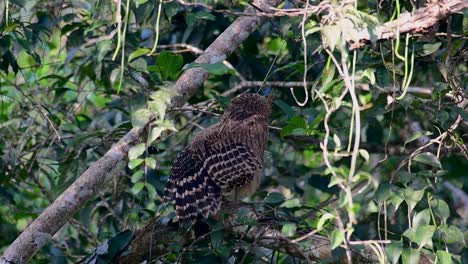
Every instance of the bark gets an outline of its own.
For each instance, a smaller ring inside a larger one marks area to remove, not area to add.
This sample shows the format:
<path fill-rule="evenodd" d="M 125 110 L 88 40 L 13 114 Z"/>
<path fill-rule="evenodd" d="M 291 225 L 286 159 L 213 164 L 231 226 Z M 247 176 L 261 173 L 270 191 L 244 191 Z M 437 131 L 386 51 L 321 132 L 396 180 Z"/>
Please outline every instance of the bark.
<path fill-rule="evenodd" d="M 413 14 L 406 12 L 400 15 L 399 19 L 385 23 L 377 27 L 375 31 L 375 35 L 371 37 L 371 34 L 367 28 L 358 33 L 359 43 L 355 43 L 351 40 L 346 40 L 351 43 L 350 49 L 354 49 L 362 47 L 366 43 L 370 42 L 372 40 L 380 40 L 378 41 L 397 38 L 399 33 L 400 35 L 408 33 L 412 34 L 423 33 L 427 33 L 430 29 L 446 19 L 451 14 L 463 11 L 464 8 L 468 8 L 468 1 L 464 0 L 443 0 L 439 1 L 432 1 L 433 3 L 427 5 L 426 7 L 417 9 Z"/>
<path fill-rule="evenodd" d="M 68 188 L 28 226 L 6 250 L 0 259 L 0 263 L 25 263 L 43 246 L 47 244 L 55 233 L 72 218 L 75 213 L 90 199 L 96 194 L 98 190 L 112 178 L 109 173 L 120 162 L 126 159 L 130 147 L 138 142 L 146 128 L 133 128 L 120 140 L 101 158 L 93 164 Z M 266 18 L 256 16 L 238 17 L 205 51 L 195 62 L 200 63 L 212 63 L 221 62 L 239 46 Z M 175 84 L 173 88 L 178 94 L 171 99 L 171 107 L 181 107 L 193 95 L 208 77 L 208 73 L 201 68 L 194 68 L 185 71 Z M 281 2 L 278 0 L 258 0 L 253 3 L 265 11 Z M 254 12 L 253 8 L 249 7 L 246 12 Z"/>

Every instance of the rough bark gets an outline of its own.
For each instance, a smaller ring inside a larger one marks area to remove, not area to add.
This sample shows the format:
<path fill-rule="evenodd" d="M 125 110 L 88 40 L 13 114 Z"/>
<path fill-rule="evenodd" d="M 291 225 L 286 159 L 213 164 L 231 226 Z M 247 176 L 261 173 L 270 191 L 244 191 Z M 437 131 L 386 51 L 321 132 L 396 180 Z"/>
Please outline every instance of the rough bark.
<path fill-rule="evenodd" d="M 351 49 L 358 48 L 371 41 L 371 39 L 382 41 L 382 40 L 393 39 L 397 38 L 399 33 L 400 35 L 408 33 L 412 34 L 427 33 L 430 29 L 446 19 L 450 15 L 454 13 L 461 12 L 463 9 L 468 8 L 468 1 L 464 0 L 444 0 L 440 1 L 432 1 L 433 3 L 429 4 L 425 7 L 417 10 L 412 14 L 408 12 L 401 14 L 399 19 L 385 23 L 377 27 L 375 31 L 375 36 L 371 36 L 369 30 L 365 29 L 358 33 L 359 43 L 352 43 L 352 40 L 346 40 L 351 43 Z"/>
<path fill-rule="evenodd" d="M 139 141 L 145 128 L 133 128 L 120 140 L 101 158 L 92 165 L 48 207 L 44 210 L 38 218 L 34 220 L 6 250 L 0 259 L 0 263 L 25 263 L 43 246 L 47 244 L 55 233 L 90 199 L 95 195 L 100 188 L 110 180 L 109 173 L 117 164 L 126 158 L 130 147 Z M 224 61 L 266 18 L 254 16 L 238 18 L 214 41 L 196 61 L 198 63 L 214 63 Z M 178 94 L 171 99 L 171 107 L 181 107 L 193 95 L 208 77 L 208 73 L 201 68 L 193 68 L 184 72 L 173 88 Z M 267 12 L 271 6 L 279 4 L 279 0 L 260 0 L 253 2 L 260 7 Z M 254 12 L 253 8 L 249 7 L 246 12 Z"/>

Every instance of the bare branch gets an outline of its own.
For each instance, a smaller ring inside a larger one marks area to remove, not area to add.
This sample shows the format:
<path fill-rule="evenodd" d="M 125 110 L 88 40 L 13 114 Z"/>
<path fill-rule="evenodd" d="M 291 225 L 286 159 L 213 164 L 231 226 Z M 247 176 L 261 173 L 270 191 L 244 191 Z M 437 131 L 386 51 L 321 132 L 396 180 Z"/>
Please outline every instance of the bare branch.
<path fill-rule="evenodd" d="M 442 0 L 440 1 L 432 1 L 432 3 L 423 8 L 419 8 L 413 15 L 407 12 L 402 14 L 398 20 L 388 22 L 376 28 L 376 36 L 371 37 L 370 32 L 366 29 L 362 30 L 358 35 L 359 43 L 354 43 L 350 40 L 346 40 L 352 44 L 350 49 L 354 49 L 362 47 L 366 43 L 370 42 L 371 39 L 381 40 L 394 39 L 400 34 L 410 33 L 412 34 L 425 33 L 432 27 L 436 25 L 445 19 L 451 14 L 459 12 L 468 7 L 468 2 L 463 0 Z"/>

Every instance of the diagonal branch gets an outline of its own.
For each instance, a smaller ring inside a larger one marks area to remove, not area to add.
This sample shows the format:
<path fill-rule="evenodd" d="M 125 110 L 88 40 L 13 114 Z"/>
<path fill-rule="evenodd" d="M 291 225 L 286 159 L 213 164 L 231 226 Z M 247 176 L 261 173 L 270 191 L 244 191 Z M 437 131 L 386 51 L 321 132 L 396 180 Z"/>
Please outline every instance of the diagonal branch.
<path fill-rule="evenodd" d="M 101 158 L 93 164 L 47 208 L 43 211 L 39 217 L 32 222 L 6 250 L 0 259 L 0 263 L 25 263 L 43 246 L 47 244 L 52 237 L 64 224 L 68 222 L 81 207 L 96 194 L 98 190 L 112 178 L 112 170 L 121 162 L 126 159 L 129 148 L 140 141 L 145 127 L 132 129 L 121 139 Z M 197 59 L 196 63 L 212 63 L 221 62 L 239 46 L 266 18 L 256 16 L 238 17 Z M 184 72 L 173 88 L 178 94 L 171 99 L 171 107 L 181 107 L 193 95 L 208 77 L 208 73 L 203 68 L 193 68 Z M 267 13 L 272 6 L 279 4 L 279 0 L 257 0 L 253 3 Z M 248 7 L 246 12 L 254 12 L 253 7 Z"/>

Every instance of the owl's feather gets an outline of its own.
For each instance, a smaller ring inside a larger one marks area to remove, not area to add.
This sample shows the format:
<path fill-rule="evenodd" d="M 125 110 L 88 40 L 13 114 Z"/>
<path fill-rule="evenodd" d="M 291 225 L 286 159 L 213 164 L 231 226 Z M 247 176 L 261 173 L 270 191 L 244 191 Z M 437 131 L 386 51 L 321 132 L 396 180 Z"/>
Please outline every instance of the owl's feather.
<path fill-rule="evenodd" d="M 255 189 L 259 182 L 259 178 L 263 164 L 263 153 L 267 137 L 268 119 L 271 109 L 271 102 L 266 98 L 256 94 L 244 94 L 233 100 L 233 104 L 228 108 L 221 118 L 220 122 L 204 130 L 195 136 L 187 148 L 178 155 L 172 168 L 169 180 L 165 189 L 165 201 L 174 203 L 179 220 L 194 219 L 199 216 L 206 218 L 215 214 L 219 211 L 223 194 L 227 194 L 233 190 Z"/>

